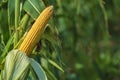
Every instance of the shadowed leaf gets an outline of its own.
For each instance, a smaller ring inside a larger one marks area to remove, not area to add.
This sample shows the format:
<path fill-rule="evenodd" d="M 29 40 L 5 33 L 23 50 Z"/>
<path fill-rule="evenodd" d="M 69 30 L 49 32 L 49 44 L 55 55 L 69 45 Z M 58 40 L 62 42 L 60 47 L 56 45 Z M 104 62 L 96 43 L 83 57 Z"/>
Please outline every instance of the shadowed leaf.
<path fill-rule="evenodd" d="M 26 0 L 24 5 L 23 8 L 33 19 L 36 19 L 39 15 L 40 13 L 45 7 L 42 1 L 43 0 Z"/>
<path fill-rule="evenodd" d="M 47 80 L 47 77 L 44 71 L 40 65 L 38 64 L 40 63 L 38 63 L 33 59 L 31 57 L 30 62 L 30 63 L 32 67 L 36 73 L 37 77 L 38 75 L 39 80 Z"/>

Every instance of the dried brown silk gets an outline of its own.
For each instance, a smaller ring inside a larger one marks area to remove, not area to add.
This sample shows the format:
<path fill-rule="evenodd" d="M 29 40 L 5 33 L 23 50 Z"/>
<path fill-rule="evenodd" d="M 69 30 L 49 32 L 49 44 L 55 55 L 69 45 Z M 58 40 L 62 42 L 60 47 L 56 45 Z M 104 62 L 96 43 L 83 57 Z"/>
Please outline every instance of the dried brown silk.
<path fill-rule="evenodd" d="M 40 40 L 40 36 L 44 29 L 50 18 L 53 14 L 53 6 L 48 6 L 50 7 L 45 8 L 41 14 L 40 15 L 35 22 L 32 27 L 27 34 L 21 45 L 19 49 L 20 50 L 24 52 L 28 55 L 30 54 L 35 46 L 39 41 Z"/>

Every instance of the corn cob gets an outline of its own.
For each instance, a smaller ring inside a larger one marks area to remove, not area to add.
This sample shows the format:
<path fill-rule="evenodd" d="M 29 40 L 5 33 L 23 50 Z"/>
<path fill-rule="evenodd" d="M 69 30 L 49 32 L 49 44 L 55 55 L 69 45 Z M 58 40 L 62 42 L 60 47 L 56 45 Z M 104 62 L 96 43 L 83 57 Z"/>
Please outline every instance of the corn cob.
<path fill-rule="evenodd" d="M 20 50 L 24 52 L 28 55 L 30 54 L 37 43 L 39 42 L 41 33 L 44 31 L 45 27 L 48 22 L 48 21 L 52 15 L 53 13 L 53 6 L 50 6 L 45 9 L 43 11 L 32 26 L 32 27 L 27 34 L 21 45 L 19 49 Z"/>

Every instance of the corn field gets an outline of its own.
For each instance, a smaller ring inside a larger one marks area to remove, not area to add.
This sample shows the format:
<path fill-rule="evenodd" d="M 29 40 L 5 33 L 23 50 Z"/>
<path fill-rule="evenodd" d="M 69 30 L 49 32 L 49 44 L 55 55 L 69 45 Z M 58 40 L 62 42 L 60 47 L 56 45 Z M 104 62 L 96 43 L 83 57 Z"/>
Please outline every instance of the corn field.
<path fill-rule="evenodd" d="M 0 0 L 0 80 L 120 80 L 120 0 Z"/>

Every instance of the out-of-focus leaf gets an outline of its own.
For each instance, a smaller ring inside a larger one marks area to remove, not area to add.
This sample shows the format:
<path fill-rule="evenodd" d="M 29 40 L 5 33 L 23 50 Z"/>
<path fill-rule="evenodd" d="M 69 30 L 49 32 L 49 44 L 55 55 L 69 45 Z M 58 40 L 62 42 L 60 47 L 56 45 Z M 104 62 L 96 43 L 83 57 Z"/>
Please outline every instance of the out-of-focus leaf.
<path fill-rule="evenodd" d="M 43 36 L 42 34 L 42 38 L 48 40 L 52 45 L 51 44 L 52 47 L 57 44 L 59 43 L 55 40 L 53 35 L 48 34 L 44 34 Z"/>
<path fill-rule="evenodd" d="M 0 60 L 5 57 L 8 52 L 13 41 L 13 36 L 11 36 L 6 45 L 1 56 L 0 57 L 1 57 Z"/>
<path fill-rule="evenodd" d="M 7 2 L 9 0 L 2 0 L 3 2 Z"/>
<path fill-rule="evenodd" d="M 24 5 L 23 8 L 33 19 L 36 19 L 39 15 L 41 11 L 45 8 L 45 6 L 42 1 L 43 0 L 26 0 Z"/>
<path fill-rule="evenodd" d="M 15 0 L 8 0 L 8 23 L 10 27 L 14 25 L 14 19 L 15 7 Z"/>
<path fill-rule="evenodd" d="M 28 69 L 29 65 L 29 58 L 24 54 L 26 53 L 24 53 L 19 50 L 13 50 L 9 52 L 6 58 L 5 64 L 4 75 L 3 76 L 4 80 L 24 80 L 26 73 L 27 72 L 29 68 Z"/>
<path fill-rule="evenodd" d="M 8 20 L 7 21 L 8 17 L 9 16 L 5 16 L 7 15 L 7 10 L 3 9 L 0 9 L 0 23 L 1 21 L 0 26 L 0 33 L 2 36 L 2 41 L 6 44 L 9 38 L 9 33 Z M 5 5 L 7 6 L 6 3 Z"/>
<path fill-rule="evenodd" d="M 49 24 L 45 30 L 41 37 L 42 40 L 45 40 L 42 42 L 45 42 L 45 45 L 42 45 L 45 47 L 46 45 L 46 48 L 48 48 L 52 51 L 57 51 L 57 48 L 61 46 L 61 44 L 60 39 L 59 39 L 57 30 L 54 25 L 50 24 Z M 48 44 L 47 45 L 47 43 L 48 43 Z M 57 54 L 57 53 L 56 52 L 56 54 Z"/>
<path fill-rule="evenodd" d="M 26 78 L 29 80 L 37 80 L 37 78 L 35 72 L 34 73 L 33 69 L 31 69 L 28 77 Z"/>
<path fill-rule="evenodd" d="M 52 80 L 50 79 L 54 80 L 58 80 L 57 79 L 53 73 L 48 69 L 44 67 L 44 71 L 45 70 L 48 77 L 48 79 Z"/>
<path fill-rule="evenodd" d="M 0 8 L 3 4 L 4 6 L 4 2 L 5 3 L 9 0 L 0 0 Z"/>
<path fill-rule="evenodd" d="M 113 59 L 112 61 L 114 65 L 120 64 L 120 50 L 119 50 L 114 54 Z"/>
<path fill-rule="evenodd" d="M 64 71 L 58 64 L 53 61 L 49 59 L 48 62 L 54 66 L 61 71 L 64 72 Z"/>
<path fill-rule="evenodd" d="M 79 70 L 83 68 L 83 65 L 79 63 L 76 63 L 75 66 L 76 69 Z"/>
<path fill-rule="evenodd" d="M 40 63 L 38 63 L 33 59 L 31 57 L 30 62 L 30 63 L 37 76 L 39 79 L 40 80 L 47 80 L 47 77 L 44 71 L 40 65 L 38 64 Z"/>

